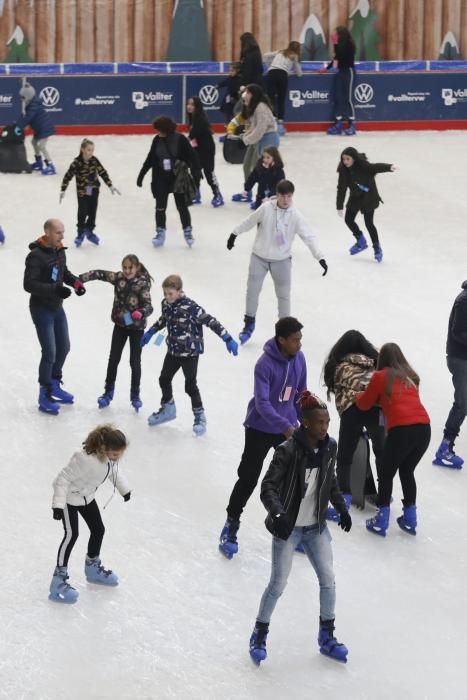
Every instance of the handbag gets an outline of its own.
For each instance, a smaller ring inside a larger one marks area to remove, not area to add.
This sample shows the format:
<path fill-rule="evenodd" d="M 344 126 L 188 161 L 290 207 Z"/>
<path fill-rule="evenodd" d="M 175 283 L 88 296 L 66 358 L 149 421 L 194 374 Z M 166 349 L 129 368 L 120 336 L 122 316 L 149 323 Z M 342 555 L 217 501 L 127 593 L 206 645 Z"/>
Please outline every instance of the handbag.
<path fill-rule="evenodd" d="M 194 179 L 190 172 L 188 164 L 184 161 L 179 159 L 175 159 L 170 151 L 166 141 L 164 138 L 164 144 L 169 155 L 173 163 L 172 170 L 174 175 L 173 192 L 179 194 L 184 194 L 186 205 L 191 206 L 196 195 L 197 189 Z"/>
<path fill-rule="evenodd" d="M 223 144 L 223 155 L 226 162 L 233 164 L 239 164 L 243 163 L 247 147 L 244 143 L 242 139 L 225 137 L 226 138 Z"/>

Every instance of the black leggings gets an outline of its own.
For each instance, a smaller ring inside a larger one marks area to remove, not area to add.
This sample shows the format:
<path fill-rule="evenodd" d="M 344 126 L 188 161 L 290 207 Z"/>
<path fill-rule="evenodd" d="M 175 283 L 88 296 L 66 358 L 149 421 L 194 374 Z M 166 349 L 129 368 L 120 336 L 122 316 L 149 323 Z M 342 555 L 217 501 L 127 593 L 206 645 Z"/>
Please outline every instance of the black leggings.
<path fill-rule="evenodd" d="M 288 82 L 288 73 L 282 69 L 270 69 L 266 75 L 267 93 L 273 106 L 274 112 L 279 120 L 283 120 L 285 112 L 285 105 Z"/>
<path fill-rule="evenodd" d="M 205 178 L 215 196 L 219 193 L 219 187 L 217 179 L 213 169 L 203 166 L 202 170 L 203 170 Z"/>
<path fill-rule="evenodd" d="M 99 188 L 93 188 L 91 195 L 78 196 L 77 230 L 80 232 L 86 228 L 92 232 L 94 230 L 98 203 L 99 192 Z"/>
<path fill-rule="evenodd" d="M 343 412 L 340 419 L 337 459 L 337 476 L 339 487 L 342 493 L 351 494 L 350 479 L 352 460 L 360 437 L 365 427 L 371 440 L 376 463 L 376 468 L 379 481 L 385 437 L 384 427 L 379 425 L 379 409 L 375 407 L 367 411 L 362 411 L 354 404 Z"/>
<path fill-rule="evenodd" d="M 227 508 L 227 515 L 238 521 L 245 506 L 253 492 L 260 476 L 264 461 L 270 449 L 275 448 L 285 440 L 284 434 L 279 434 L 267 433 L 250 428 L 245 428 L 245 444 L 240 464 L 237 471 L 238 479 L 232 491 Z"/>
<path fill-rule="evenodd" d="M 404 426 L 396 426 L 388 431 L 383 453 L 383 457 L 379 482 L 378 499 L 378 505 L 381 507 L 390 505 L 394 477 L 398 470 L 403 494 L 403 505 L 408 506 L 416 504 L 416 484 L 414 476 L 415 469 L 429 446 L 431 434 L 430 424 L 415 424 Z"/>
<path fill-rule="evenodd" d="M 155 215 L 156 223 L 156 227 L 166 229 L 166 210 L 168 201 L 168 197 L 172 190 L 159 186 L 155 193 L 156 205 Z M 191 226 L 191 216 L 183 193 L 173 193 L 177 209 L 179 213 L 181 224 L 184 229 Z"/>
<path fill-rule="evenodd" d="M 122 327 L 115 324 L 112 336 L 111 347 L 108 363 L 106 380 L 105 383 L 106 389 L 115 385 L 118 367 L 126 341 L 129 339 L 130 349 L 131 385 L 132 391 L 138 391 L 140 387 L 141 375 L 141 355 L 142 349 L 140 343 L 141 338 L 143 334 L 143 330 L 139 330 L 129 327 Z"/>
<path fill-rule="evenodd" d="M 172 380 L 176 373 L 181 368 L 185 378 L 185 392 L 190 396 L 193 409 L 203 408 L 200 393 L 197 384 L 197 371 L 199 356 L 191 357 L 180 357 L 167 353 L 165 357 L 161 373 L 159 379 L 159 383 L 162 390 L 162 396 L 161 403 L 167 403 L 173 399 Z"/>
<path fill-rule="evenodd" d="M 67 566 L 71 552 L 78 538 L 79 532 L 78 513 L 82 516 L 90 531 L 90 536 L 87 551 L 87 555 L 91 558 L 97 557 L 100 553 L 101 546 L 105 531 L 98 505 L 94 499 L 89 504 L 81 506 L 66 505 L 63 512 L 63 516 L 62 520 L 65 534 L 58 551 L 57 560 L 57 566 Z"/>
<path fill-rule="evenodd" d="M 372 243 L 375 248 L 380 246 L 377 230 L 373 222 L 374 212 L 376 210 L 371 210 L 366 212 L 362 212 L 363 214 L 365 225 L 371 238 Z M 355 221 L 358 211 L 354 211 L 347 208 L 345 215 L 345 223 L 352 232 L 356 239 L 363 235 Z"/>

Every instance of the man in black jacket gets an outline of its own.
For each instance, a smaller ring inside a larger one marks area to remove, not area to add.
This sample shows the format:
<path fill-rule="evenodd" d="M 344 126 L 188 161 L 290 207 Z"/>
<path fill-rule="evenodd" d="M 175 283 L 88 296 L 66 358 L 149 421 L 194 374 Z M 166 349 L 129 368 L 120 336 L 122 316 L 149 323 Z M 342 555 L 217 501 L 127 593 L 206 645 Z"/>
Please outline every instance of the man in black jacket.
<path fill-rule="evenodd" d="M 340 525 L 345 532 L 350 532 L 352 522 L 343 497 L 339 490 L 334 469 L 336 457 L 336 443 L 327 433 L 330 419 L 326 404 L 306 390 L 301 395 L 298 402 L 302 416 L 300 428 L 286 441 L 277 448 L 270 466 L 261 484 L 261 499 L 267 510 L 266 527 L 273 534 L 272 553 L 272 568 L 270 581 L 262 596 L 255 626 L 250 641 L 250 656 L 257 665 L 266 658 L 266 640 L 270 620 L 278 599 L 285 588 L 291 568 L 295 547 L 301 542 L 305 552 L 317 574 L 320 588 L 320 620 L 318 641 L 321 653 L 346 663 L 348 650 L 334 638 L 335 587 L 331 538 L 326 522 L 327 507 L 329 500 L 340 514 Z"/>
<path fill-rule="evenodd" d="M 64 235 L 64 225 L 59 219 L 48 219 L 44 225 L 44 234 L 29 245 L 30 252 L 25 260 L 24 289 L 31 294 L 30 301 L 30 311 L 42 350 L 41 361 L 39 367 L 39 410 L 56 415 L 59 413 L 59 403 L 73 403 L 74 396 L 61 388 L 62 368 L 70 348 L 67 320 L 63 307 L 63 300 L 70 296 L 71 290 L 65 284 L 74 288 L 76 295 L 81 296 L 86 291 L 82 282 L 67 269 L 65 249 L 62 242 Z"/>
<path fill-rule="evenodd" d="M 455 300 L 449 319 L 447 343 L 446 347 L 447 365 L 452 377 L 454 388 L 454 401 L 445 425 L 443 439 L 433 462 L 436 465 L 458 469 L 462 468 L 464 460 L 454 453 L 454 444 L 467 413 L 467 280 L 462 283 L 462 291 Z"/>

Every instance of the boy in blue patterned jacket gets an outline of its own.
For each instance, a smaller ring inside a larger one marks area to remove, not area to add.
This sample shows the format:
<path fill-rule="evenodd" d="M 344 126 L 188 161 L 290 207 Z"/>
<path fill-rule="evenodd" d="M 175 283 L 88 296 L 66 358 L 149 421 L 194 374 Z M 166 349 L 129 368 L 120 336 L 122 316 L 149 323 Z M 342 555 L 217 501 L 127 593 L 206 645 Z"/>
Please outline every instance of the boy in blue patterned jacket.
<path fill-rule="evenodd" d="M 185 377 L 185 390 L 191 399 L 194 416 L 193 430 L 196 436 L 206 432 L 206 418 L 197 382 L 197 371 L 199 356 L 204 352 L 203 325 L 207 326 L 225 342 L 228 352 L 236 356 L 238 352 L 238 346 L 223 326 L 194 301 L 184 295 L 182 278 L 177 275 L 170 275 L 162 283 L 164 298 L 161 304 L 161 315 L 154 325 L 142 336 L 141 345 L 146 345 L 157 331 L 167 327 L 167 342 L 168 349 L 159 379 L 159 383 L 162 391 L 161 406 L 159 411 L 152 413 L 148 420 L 149 426 L 157 425 L 172 420 L 177 416 L 172 389 L 172 378 L 181 367 Z"/>

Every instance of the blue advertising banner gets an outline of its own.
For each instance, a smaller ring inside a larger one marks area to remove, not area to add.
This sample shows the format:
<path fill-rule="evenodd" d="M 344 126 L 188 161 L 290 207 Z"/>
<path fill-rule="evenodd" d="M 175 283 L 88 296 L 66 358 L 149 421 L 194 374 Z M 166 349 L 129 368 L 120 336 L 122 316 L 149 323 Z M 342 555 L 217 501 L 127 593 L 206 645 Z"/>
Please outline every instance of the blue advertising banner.
<path fill-rule="evenodd" d="M 224 75 L 212 75 L 186 76 L 186 98 L 193 96 L 199 96 L 209 120 L 213 124 L 224 124 L 224 114 L 219 111 L 226 88 L 218 89 L 217 84 L 226 77 Z"/>

